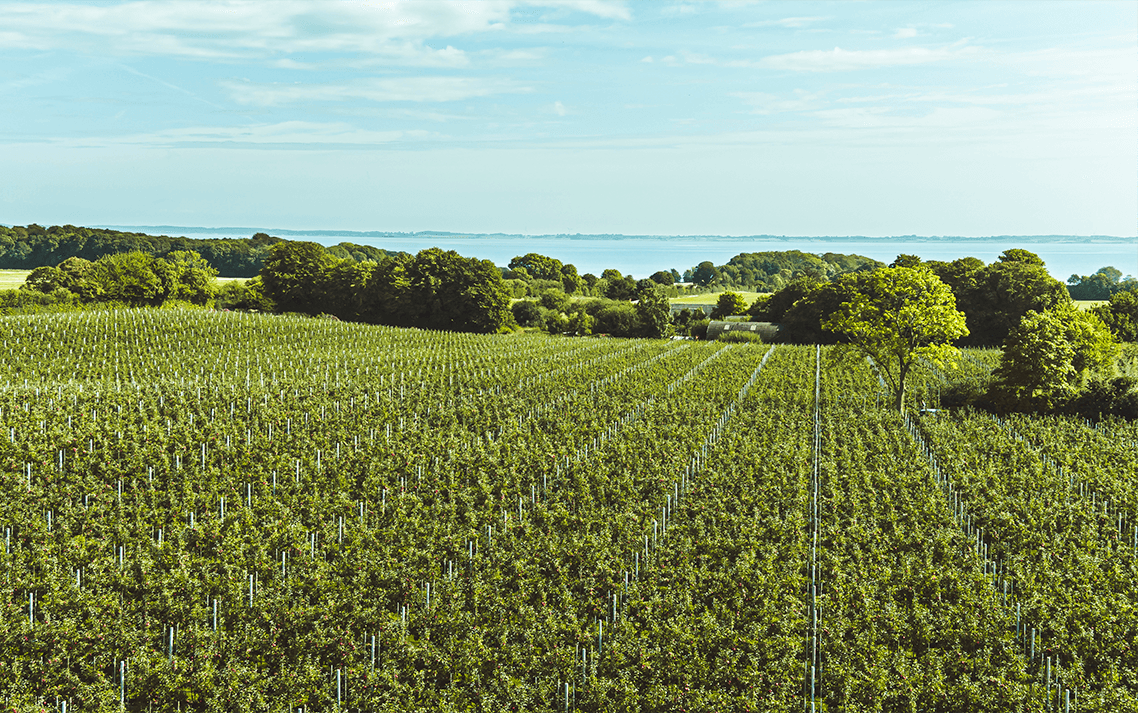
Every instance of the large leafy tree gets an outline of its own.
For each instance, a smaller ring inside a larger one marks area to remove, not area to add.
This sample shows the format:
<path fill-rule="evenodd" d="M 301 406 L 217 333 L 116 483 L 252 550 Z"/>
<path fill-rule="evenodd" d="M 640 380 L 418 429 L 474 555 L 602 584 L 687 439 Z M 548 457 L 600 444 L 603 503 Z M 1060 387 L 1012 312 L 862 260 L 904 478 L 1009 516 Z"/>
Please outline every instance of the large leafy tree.
<path fill-rule="evenodd" d="M 155 269 L 161 261 L 149 254 L 139 251 L 104 256 L 93 264 L 90 280 L 96 284 L 103 300 L 121 302 L 133 305 L 151 305 L 160 303 L 164 299 L 162 282 Z"/>
<path fill-rule="evenodd" d="M 747 313 L 748 306 L 744 297 L 738 293 L 727 291 L 720 295 L 718 299 L 717 304 L 711 315 L 711 319 L 721 319 L 727 316 L 739 315 L 743 315 Z"/>
<path fill-rule="evenodd" d="M 1117 292 L 1111 296 L 1109 302 L 1098 306 L 1092 310 L 1106 325 L 1119 341 L 1138 342 L 1138 289 Z"/>
<path fill-rule="evenodd" d="M 659 338 L 671 336 L 673 329 L 670 308 L 670 303 L 664 291 L 659 287 L 645 289 L 640 292 L 636 309 L 639 320 L 644 331 L 645 336 Z"/>
<path fill-rule="evenodd" d="M 299 241 L 295 242 L 290 241 L 276 244 L 270 249 L 260 274 L 266 294 L 282 312 L 304 312 L 313 313 L 322 311 L 327 297 L 325 291 L 327 274 L 337 262 L 337 258 L 327 252 L 319 243 Z"/>
<path fill-rule="evenodd" d="M 1050 410 L 1073 398 L 1092 377 L 1108 375 L 1119 348 L 1108 328 L 1097 315 L 1079 310 L 1068 302 L 1043 312 L 1029 311 L 1005 342 L 1000 364 L 994 372 L 996 379 L 994 390 L 997 403 L 1005 408 L 1015 410 Z"/>
<path fill-rule="evenodd" d="M 964 314 L 957 309 L 952 291 L 928 269 L 898 267 L 854 274 L 844 281 L 849 289 L 849 297 L 823 324 L 824 328 L 845 336 L 849 341 L 842 350 L 870 357 L 894 393 L 894 408 L 903 412 L 906 380 L 913 366 L 922 358 L 938 364 L 950 360 L 957 352 L 950 342 L 968 333 Z"/>
<path fill-rule="evenodd" d="M 1032 260 L 1033 253 L 1022 250 L 1008 250 L 998 261 L 975 272 L 973 284 L 958 294 L 960 305 L 967 315 L 967 322 L 970 335 L 968 342 L 972 344 L 995 345 L 1003 342 L 1028 311 L 1043 311 L 1069 300 L 1066 287 L 1050 275 L 1038 258 Z"/>
<path fill-rule="evenodd" d="M 406 269 L 409 286 L 409 308 L 415 326 L 433 329 L 489 333 L 501 331 L 514 321 L 510 308 L 510 294 L 502 278 L 500 270 L 490 261 L 462 257 L 457 252 L 431 248 L 419 252 Z"/>
<path fill-rule="evenodd" d="M 709 261 L 703 261 L 693 269 L 691 275 L 692 281 L 701 286 L 707 286 L 718 277 L 719 272 L 713 263 Z"/>
<path fill-rule="evenodd" d="M 512 270 L 523 268 L 529 276 L 535 279 L 548 280 L 562 280 L 563 263 L 559 260 L 532 252 L 522 256 L 516 256 L 509 262 L 508 267 Z M 577 274 L 574 268 L 573 274 Z"/>

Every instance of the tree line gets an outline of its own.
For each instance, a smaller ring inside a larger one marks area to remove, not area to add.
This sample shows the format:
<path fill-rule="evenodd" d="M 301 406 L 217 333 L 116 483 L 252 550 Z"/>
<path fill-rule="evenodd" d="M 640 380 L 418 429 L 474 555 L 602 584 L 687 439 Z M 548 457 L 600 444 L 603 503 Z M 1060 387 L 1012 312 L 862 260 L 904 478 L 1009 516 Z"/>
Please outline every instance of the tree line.
<path fill-rule="evenodd" d="M 285 240 L 259 232 L 248 238 L 217 238 L 197 239 L 64 225 L 47 227 L 31 224 L 26 226 L 0 227 L 0 269 L 19 269 L 28 270 L 43 266 L 55 266 L 69 258 L 76 257 L 92 262 L 106 256 L 120 253 L 139 252 L 163 259 L 175 252 L 195 252 L 221 276 L 249 278 L 258 275 L 270 248 Z M 335 257 L 357 261 L 378 260 L 393 253 L 376 247 L 346 243 L 341 243 L 328 249 Z"/>

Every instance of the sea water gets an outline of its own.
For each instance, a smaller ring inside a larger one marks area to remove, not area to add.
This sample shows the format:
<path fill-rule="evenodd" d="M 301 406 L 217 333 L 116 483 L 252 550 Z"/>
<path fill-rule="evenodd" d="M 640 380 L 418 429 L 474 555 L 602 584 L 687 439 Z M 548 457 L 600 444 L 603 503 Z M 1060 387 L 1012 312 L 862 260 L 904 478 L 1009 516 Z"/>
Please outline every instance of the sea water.
<path fill-rule="evenodd" d="M 660 270 L 676 269 L 680 274 L 706 260 L 720 266 L 739 253 L 794 250 L 818 254 L 830 252 L 862 255 L 888 264 L 900 254 L 915 254 L 923 259 L 949 261 L 970 255 L 988 263 L 995 262 L 1002 251 L 1013 248 L 1025 249 L 1040 255 L 1051 275 L 1064 283 L 1072 274 L 1088 275 L 1105 266 L 1114 266 L 1127 275 L 1138 276 L 1138 238 L 1065 236 L 966 238 L 896 237 L 884 238 L 848 237 L 783 237 L 661 236 L 531 236 L 406 233 L 313 232 L 264 230 L 290 240 L 310 240 L 327 246 L 347 242 L 412 253 L 432 247 L 455 251 L 464 256 L 490 260 L 503 267 L 513 258 L 533 251 L 575 265 L 580 274 L 591 273 L 599 276 L 603 270 L 612 268 L 640 279 Z M 222 229 L 197 232 L 189 229 L 174 234 L 197 238 L 250 237 L 255 229 Z"/>

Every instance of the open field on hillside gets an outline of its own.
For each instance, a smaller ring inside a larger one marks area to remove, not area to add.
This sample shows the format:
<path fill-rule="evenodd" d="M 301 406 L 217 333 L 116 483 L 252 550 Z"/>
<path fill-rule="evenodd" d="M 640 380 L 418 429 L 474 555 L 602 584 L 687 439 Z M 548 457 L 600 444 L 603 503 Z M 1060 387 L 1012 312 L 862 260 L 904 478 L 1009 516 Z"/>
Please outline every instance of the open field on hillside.
<path fill-rule="evenodd" d="M 7 289 L 18 289 L 25 281 L 27 276 L 32 271 L 28 270 L 0 270 L 0 290 Z"/>
<path fill-rule="evenodd" d="M 1025 416 L 999 421 L 983 413 L 899 416 L 878 406 L 889 401 L 869 365 L 840 363 L 813 347 L 425 332 L 286 316 L 143 309 L 0 318 L 0 568 L 5 610 L 0 623 L 0 691 L 15 710 L 120 710 L 144 711 L 436 710 L 1051 711 L 1073 694 L 1079 711 L 1138 711 L 1138 468 L 1135 425 Z M 916 374 L 911 403 L 935 406 L 944 380 L 935 372 Z M 968 352 L 963 375 L 983 376 L 993 361 L 991 352 Z"/>
<path fill-rule="evenodd" d="M 710 293 L 678 297 L 669 299 L 672 304 L 715 304 L 718 300 L 721 292 Z M 761 293 L 742 291 L 736 292 L 746 300 L 749 305 L 753 303 Z"/>

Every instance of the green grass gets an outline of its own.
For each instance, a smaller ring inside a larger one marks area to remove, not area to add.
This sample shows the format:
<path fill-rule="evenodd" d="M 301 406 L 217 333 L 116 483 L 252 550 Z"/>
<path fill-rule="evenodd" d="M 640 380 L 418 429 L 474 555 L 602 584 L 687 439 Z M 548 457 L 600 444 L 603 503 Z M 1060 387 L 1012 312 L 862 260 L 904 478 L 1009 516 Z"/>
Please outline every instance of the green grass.
<path fill-rule="evenodd" d="M 714 293 L 709 293 L 672 298 L 669 300 L 673 304 L 715 304 L 718 300 L 721 292 Z M 740 294 L 746 301 L 748 305 L 753 304 L 756 299 L 763 293 L 739 291 L 736 294 Z"/>
<path fill-rule="evenodd" d="M 0 290 L 17 289 L 23 284 L 26 278 L 30 274 L 31 270 L 0 270 Z"/>
<path fill-rule="evenodd" d="M 1074 300 L 1074 303 L 1080 311 L 1086 311 L 1102 304 L 1106 304 L 1110 300 Z"/>

